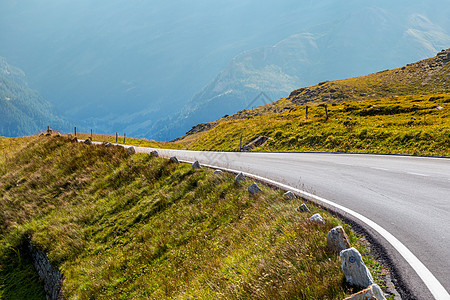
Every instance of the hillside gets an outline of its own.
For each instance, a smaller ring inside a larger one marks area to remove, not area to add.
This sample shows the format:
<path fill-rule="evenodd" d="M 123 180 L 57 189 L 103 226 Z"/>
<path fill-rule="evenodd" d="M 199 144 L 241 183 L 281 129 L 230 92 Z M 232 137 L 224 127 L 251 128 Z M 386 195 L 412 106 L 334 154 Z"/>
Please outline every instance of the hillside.
<path fill-rule="evenodd" d="M 65 125 L 64 121 L 53 114 L 52 107 L 50 103 L 46 100 L 36 91 L 29 88 L 24 72 L 17 68 L 8 64 L 5 59 L 0 57 L 0 113 L 2 117 L 0 119 L 0 135 L 13 137 L 27 135 L 35 134 L 48 126 L 62 129 Z"/>
<path fill-rule="evenodd" d="M 450 71 L 450 49 L 438 53 L 435 57 L 395 69 L 343 80 L 322 82 L 316 85 L 293 91 L 290 96 L 254 109 L 244 110 L 210 123 L 197 125 L 178 141 L 195 150 L 235 150 L 239 148 L 240 133 L 244 138 L 244 145 L 248 143 L 259 136 L 267 136 L 271 138 L 262 150 L 340 151 L 351 152 L 379 152 L 413 154 L 450 155 L 448 131 L 450 130 L 449 113 Z M 327 104 L 328 118 L 326 120 L 324 104 Z M 310 113 L 306 119 L 306 105 Z"/>
<path fill-rule="evenodd" d="M 336 19 L 332 18 L 325 23 L 302 30 L 277 42 L 273 45 L 249 50 L 238 55 L 207 85 L 188 102 L 176 120 L 172 122 L 171 130 L 176 134 L 190 125 L 212 121 L 226 114 L 232 114 L 244 108 L 250 109 L 265 104 L 265 99 L 256 98 L 262 92 L 271 99 L 278 99 L 286 96 L 297 87 L 308 86 L 324 81 L 353 77 L 399 66 L 431 56 L 450 45 L 450 33 L 433 22 L 425 16 L 417 13 L 409 15 L 391 13 L 379 7 L 351 8 L 347 16 Z"/>
<path fill-rule="evenodd" d="M 66 299 L 151 299 L 174 298 L 231 299 L 256 298 L 341 299 L 352 292 L 344 283 L 339 257 L 326 248 L 326 235 L 329 229 L 343 222 L 310 204 L 311 213 L 299 213 L 295 208 L 302 203 L 301 199 L 285 200 L 283 192 L 262 186 L 263 192 L 255 197 L 248 196 L 247 187 L 252 181 L 235 184 L 233 174 L 214 175 L 212 169 L 195 170 L 188 164 L 174 164 L 165 159 L 142 154 L 130 155 L 121 147 L 89 146 L 59 137 L 32 137 L 16 139 L 0 139 L 0 298 L 44 299 L 41 288 L 31 265 L 26 245 L 28 239 L 35 248 L 46 252 L 51 262 L 64 273 L 63 290 Z M 363 253 L 365 261 L 381 285 L 386 270 L 370 258 L 368 249 L 358 242 L 359 238 L 344 224 L 352 243 Z M 315 212 L 319 212 L 325 217 L 325 225 L 307 220 Z"/>

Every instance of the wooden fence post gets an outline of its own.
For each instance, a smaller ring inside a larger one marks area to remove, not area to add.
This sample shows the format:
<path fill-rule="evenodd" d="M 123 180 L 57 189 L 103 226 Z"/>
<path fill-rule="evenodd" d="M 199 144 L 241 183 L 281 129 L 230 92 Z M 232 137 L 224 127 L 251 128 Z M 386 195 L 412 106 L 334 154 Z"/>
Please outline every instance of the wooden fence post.
<path fill-rule="evenodd" d="M 90 137 L 92 141 L 93 139 L 93 133 L 92 132 L 93 132 L 91 128 L 91 135 Z"/>
<path fill-rule="evenodd" d="M 242 138 L 243 136 L 241 132 L 240 139 L 240 143 L 239 152 L 243 151 L 242 150 Z"/>
<path fill-rule="evenodd" d="M 116 131 L 116 143 L 118 143 L 118 133 Z"/>
<path fill-rule="evenodd" d="M 308 119 L 308 105 L 306 105 L 306 119 Z"/>
<path fill-rule="evenodd" d="M 124 145 L 126 142 L 126 133 L 124 133 Z"/>
<path fill-rule="evenodd" d="M 77 128 L 75 125 L 74 130 L 74 134 L 76 138 L 77 136 Z"/>

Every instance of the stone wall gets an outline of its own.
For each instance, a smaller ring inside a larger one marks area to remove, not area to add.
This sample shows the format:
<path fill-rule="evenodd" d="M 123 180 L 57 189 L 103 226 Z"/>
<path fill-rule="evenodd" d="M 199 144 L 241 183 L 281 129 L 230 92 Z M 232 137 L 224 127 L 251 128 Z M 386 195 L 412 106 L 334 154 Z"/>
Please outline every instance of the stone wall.
<path fill-rule="evenodd" d="M 62 294 L 62 285 L 63 277 L 60 271 L 52 266 L 47 256 L 44 252 L 38 250 L 32 246 L 30 242 L 28 242 L 28 248 L 30 252 L 32 258 L 32 262 L 38 274 L 39 278 L 43 283 L 44 289 L 47 299 L 52 300 L 63 300 L 64 298 Z"/>

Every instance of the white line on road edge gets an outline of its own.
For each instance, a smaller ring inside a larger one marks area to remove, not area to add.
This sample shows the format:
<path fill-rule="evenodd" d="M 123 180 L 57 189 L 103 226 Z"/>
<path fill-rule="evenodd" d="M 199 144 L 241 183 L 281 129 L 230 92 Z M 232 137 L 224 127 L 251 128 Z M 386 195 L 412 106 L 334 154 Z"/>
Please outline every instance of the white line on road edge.
<path fill-rule="evenodd" d="M 300 195 L 309 200 L 326 204 L 349 214 L 363 222 L 374 230 L 388 241 L 393 246 L 415 271 L 427 287 L 436 300 L 450 300 L 450 295 L 442 285 L 420 260 L 404 245 L 394 236 L 378 224 L 364 216 L 352 210 L 326 199 L 307 192 L 281 183 L 276 181 L 246 172 L 242 172 L 245 176 L 259 180 L 273 185 L 285 190 L 290 190 Z M 241 171 L 234 170 L 212 165 L 202 164 L 204 167 L 215 168 L 234 173 L 238 173 Z M 141 147 L 135 147 L 136 151 L 146 153 L 149 149 L 159 151 L 164 149 L 157 149 Z M 193 163 L 190 161 L 180 159 L 180 162 Z"/>
<path fill-rule="evenodd" d="M 328 200 L 305 191 L 256 175 L 244 172 L 243 173 L 244 175 L 273 185 L 283 189 L 295 192 L 309 200 L 320 202 L 336 208 L 349 214 L 363 222 L 381 235 L 395 248 L 417 273 L 434 297 L 438 300 L 450 300 L 450 295 L 441 284 L 427 268 L 409 249 L 390 233 L 378 224 L 366 217 L 352 210 Z M 228 172 L 239 173 L 239 171 L 215 166 L 203 165 L 212 168 L 218 168 Z"/>

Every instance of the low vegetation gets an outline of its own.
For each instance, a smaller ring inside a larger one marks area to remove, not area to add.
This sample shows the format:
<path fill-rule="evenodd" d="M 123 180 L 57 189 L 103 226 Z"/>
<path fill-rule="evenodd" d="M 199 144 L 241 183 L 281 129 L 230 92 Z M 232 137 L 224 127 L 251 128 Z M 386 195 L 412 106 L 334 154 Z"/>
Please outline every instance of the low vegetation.
<path fill-rule="evenodd" d="M 326 224 L 314 223 L 308 220 L 311 214 L 295 211 L 301 200 L 285 200 L 281 191 L 262 186 L 263 193 L 253 198 L 247 191 L 248 181 L 237 185 L 232 174 L 214 175 L 212 169 L 194 170 L 187 164 L 171 164 L 167 159 L 141 154 L 128 156 L 122 147 L 89 146 L 62 138 L 42 136 L 18 139 L 0 139 L 3 158 L 0 162 L 0 298 L 15 299 L 44 299 L 37 277 L 33 273 L 24 244 L 25 239 L 30 239 L 33 245 L 47 253 L 52 263 L 64 273 L 64 296 L 69 299 L 159 299 L 164 298 L 187 299 L 243 299 L 250 298 L 269 299 L 341 299 L 353 292 L 345 283 L 338 256 L 326 248 L 326 235 L 329 229 L 343 222 L 311 204 L 312 213 L 321 212 Z M 367 250 L 348 226 L 344 225 L 353 245 L 359 249 L 380 285 L 383 271 L 379 264 L 371 259 Z"/>
<path fill-rule="evenodd" d="M 422 155 L 450 156 L 450 93 L 444 94 L 400 96 L 369 100 L 327 104 L 328 120 L 326 117 L 325 104 L 308 104 L 308 118 L 306 118 L 306 105 L 295 106 L 280 112 L 259 114 L 252 114 L 252 110 L 240 112 L 241 116 L 226 120 L 220 120 L 213 129 L 187 136 L 180 142 L 185 144 L 191 150 L 214 150 L 235 151 L 239 149 L 240 136 L 242 133 L 244 145 L 260 136 L 267 136 L 271 139 L 262 147 L 254 150 L 267 151 L 328 151 L 351 152 L 390 153 Z"/>

